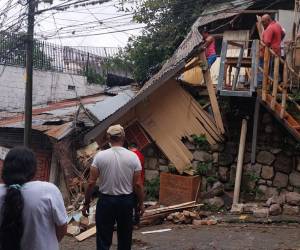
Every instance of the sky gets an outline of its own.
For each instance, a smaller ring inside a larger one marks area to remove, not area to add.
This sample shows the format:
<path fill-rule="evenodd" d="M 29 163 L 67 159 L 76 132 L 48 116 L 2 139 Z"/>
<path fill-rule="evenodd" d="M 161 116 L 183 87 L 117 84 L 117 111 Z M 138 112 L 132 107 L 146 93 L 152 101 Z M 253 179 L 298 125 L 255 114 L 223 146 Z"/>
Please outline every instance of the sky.
<path fill-rule="evenodd" d="M 132 22 L 132 13 L 119 11 L 117 7 L 115 7 L 118 0 L 112 0 L 112 1 L 99 5 L 99 4 L 91 6 L 72 8 L 63 11 L 49 10 L 41 14 L 36 17 L 35 36 L 37 39 L 46 40 L 49 42 L 66 46 L 80 46 L 103 47 L 125 47 L 129 37 L 139 35 L 142 29 L 142 25 Z M 11 2 L 13 3 L 18 1 L 16 0 L 0 0 L 0 28 L 10 25 L 14 19 L 17 20 L 18 14 L 22 7 L 19 3 L 15 8 L 7 9 L 10 11 L 5 11 L 5 7 Z M 59 4 L 65 3 L 67 0 L 54 0 L 52 5 L 43 3 L 39 5 L 39 10 L 43 10 Z M 4 13 L 8 13 L 7 14 L 4 24 L 1 26 Z M 128 5 L 126 7 L 130 8 L 132 6 Z M 70 0 L 73 2 L 76 0 Z"/>

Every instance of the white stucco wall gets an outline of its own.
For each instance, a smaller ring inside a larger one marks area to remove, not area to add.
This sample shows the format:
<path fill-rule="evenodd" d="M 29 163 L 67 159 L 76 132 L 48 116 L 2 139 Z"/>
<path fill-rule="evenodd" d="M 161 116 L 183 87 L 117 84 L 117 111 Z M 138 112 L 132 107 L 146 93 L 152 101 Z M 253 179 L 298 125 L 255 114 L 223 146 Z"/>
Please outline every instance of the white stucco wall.
<path fill-rule="evenodd" d="M 33 81 L 33 105 L 45 104 L 48 102 L 53 102 L 68 99 L 77 98 L 75 97 L 90 95 L 99 93 L 103 91 L 103 87 L 98 85 L 88 85 L 85 77 L 76 75 L 72 75 L 64 73 L 49 72 L 45 71 L 34 70 Z M 6 66 L 3 72 L 3 66 L 0 66 L 0 110 L 12 111 L 15 110 L 24 110 L 25 88 L 25 68 Z M 75 86 L 75 90 L 68 90 L 69 86 Z"/>

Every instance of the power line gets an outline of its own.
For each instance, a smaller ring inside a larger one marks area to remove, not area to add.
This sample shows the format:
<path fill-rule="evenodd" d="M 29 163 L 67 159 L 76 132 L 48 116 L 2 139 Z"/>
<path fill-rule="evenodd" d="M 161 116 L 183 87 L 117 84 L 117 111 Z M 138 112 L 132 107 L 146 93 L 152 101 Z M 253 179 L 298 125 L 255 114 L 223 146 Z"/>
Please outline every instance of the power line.
<path fill-rule="evenodd" d="M 141 27 L 137 28 L 126 29 L 120 30 L 108 32 L 99 33 L 91 34 L 77 35 L 65 36 L 61 36 L 60 39 L 70 38 L 83 37 L 97 36 L 109 34 L 116 33 L 124 32 L 126 31 L 139 30 L 143 28 Z M 56 38 L 49 38 L 49 40 L 54 39 Z"/>
<path fill-rule="evenodd" d="M 76 5 L 78 5 L 83 4 L 83 3 L 92 5 L 93 4 L 102 4 L 107 2 L 110 0 L 100 0 L 96 1 L 86 0 L 78 0 L 72 3 L 66 3 L 59 4 L 55 6 L 53 6 L 49 8 L 40 10 L 35 12 L 36 15 L 38 15 L 44 12 L 52 10 L 64 10 L 66 8 L 73 7 L 71 6 L 76 7 Z M 90 3 L 85 3 L 88 2 L 91 1 Z"/>

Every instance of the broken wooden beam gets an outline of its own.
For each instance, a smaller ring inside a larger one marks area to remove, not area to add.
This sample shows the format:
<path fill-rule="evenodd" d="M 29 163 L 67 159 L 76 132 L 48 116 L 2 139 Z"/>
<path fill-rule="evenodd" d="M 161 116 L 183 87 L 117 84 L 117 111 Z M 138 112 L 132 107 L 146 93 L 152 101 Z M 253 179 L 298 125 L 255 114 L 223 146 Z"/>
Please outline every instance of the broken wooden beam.
<path fill-rule="evenodd" d="M 279 78 L 279 57 L 277 57 L 275 58 L 274 69 L 274 74 L 273 89 L 272 93 L 271 108 L 273 110 L 275 109 L 275 105 L 277 97 L 278 88 Z"/>
<path fill-rule="evenodd" d="M 205 70 L 202 70 L 204 79 L 208 92 L 214 117 L 216 124 L 216 125 L 219 130 L 222 135 L 223 133 L 224 135 L 225 131 L 220 110 L 217 99 L 210 73 L 209 69 Z M 205 53 L 201 53 L 200 55 L 200 59 L 205 62 L 207 62 L 205 55 Z"/>
<path fill-rule="evenodd" d="M 270 53 L 268 49 L 265 49 L 264 54 L 264 59 L 263 74 L 262 91 L 262 100 L 265 101 L 266 101 L 266 99 L 268 88 L 268 81 L 269 73 L 270 57 Z"/>
<path fill-rule="evenodd" d="M 243 118 L 242 123 L 239 148 L 238 157 L 237 167 L 235 183 L 234 190 L 233 204 L 237 204 L 239 202 L 240 190 L 241 181 L 243 164 L 245 147 L 247 131 L 247 120 Z"/>
<path fill-rule="evenodd" d="M 80 242 L 96 234 L 96 226 L 95 226 L 90 229 L 80 234 L 75 237 L 77 241 L 78 240 Z"/>

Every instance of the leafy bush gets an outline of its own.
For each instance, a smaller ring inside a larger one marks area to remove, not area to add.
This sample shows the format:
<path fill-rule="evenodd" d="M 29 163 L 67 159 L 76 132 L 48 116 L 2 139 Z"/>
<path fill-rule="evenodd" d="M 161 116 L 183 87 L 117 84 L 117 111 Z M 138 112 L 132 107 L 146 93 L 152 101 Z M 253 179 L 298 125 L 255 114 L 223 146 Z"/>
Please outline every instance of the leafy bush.
<path fill-rule="evenodd" d="M 208 176 L 207 179 L 207 183 L 212 184 L 218 181 L 218 178 L 215 176 Z"/>
<path fill-rule="evenodd" d="M 158 200 L 159 196 L 160 178 L 158 177 L 148 181 L 147 179 L 145 182 L 145 188 L 146 196 L 148 200 Z"/>
<path fill-rule="evenodd" d="M 207 175 L 209 170 L 210 170 L 212 166 L 211 162 L 199 162 L 197 166 L 197 167 L 196 171 L 198 175 L 202 176 L 206 176 Z"/>
<path fill-rule="evenodd" d="M 207 150 L 211 149 L 210 148 L 210 147 L 209 143 L 208 143 L 205 135 L 192 135 L 192 138 L 198 149 Z"/>
<path fill-rule="evenodd" d="M 256 173 L 247 173 L 246 176 L 248 180 L 253 182 L 257 182 L 260 178 Z"/>

